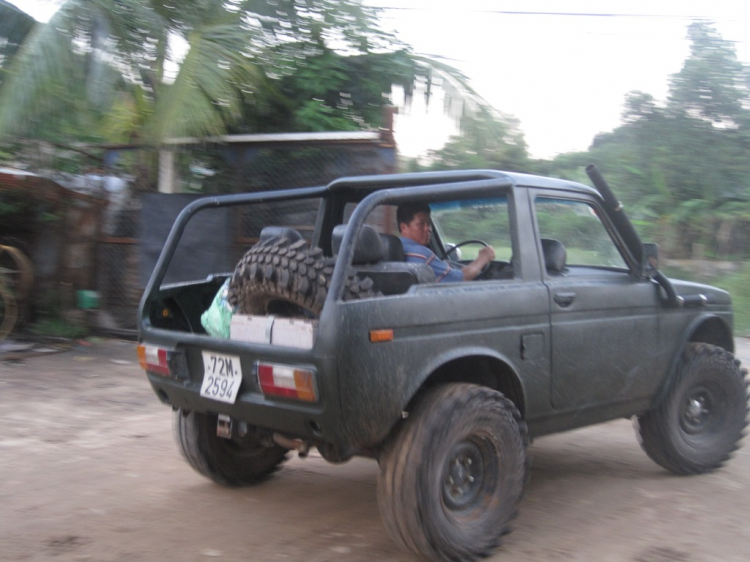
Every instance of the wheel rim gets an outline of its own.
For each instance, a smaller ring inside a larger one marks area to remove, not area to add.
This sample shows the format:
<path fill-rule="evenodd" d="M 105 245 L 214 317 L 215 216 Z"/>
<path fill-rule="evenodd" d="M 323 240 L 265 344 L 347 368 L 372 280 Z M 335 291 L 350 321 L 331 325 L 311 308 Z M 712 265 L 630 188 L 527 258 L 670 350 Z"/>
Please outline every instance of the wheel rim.
<path fill-rule="evenodd" d="M 444 468 L 443 489 L 443 499 L 446 506 L 452 510 L 463 510 L 474 505 L 484 486 L 485 474 L 483 452 L 475 442 L 469 441 L 464 441 L 453 447 Z"/>
<path fill-rule="evenodd" d="M 703 433 L 712 429 L 716 422 L 716 398 L 710 388 L 703 386 L 699 386 L 692 389 L 684 401 L 680 421 L 682 430 L 691 435 L 697 435 Z"/>

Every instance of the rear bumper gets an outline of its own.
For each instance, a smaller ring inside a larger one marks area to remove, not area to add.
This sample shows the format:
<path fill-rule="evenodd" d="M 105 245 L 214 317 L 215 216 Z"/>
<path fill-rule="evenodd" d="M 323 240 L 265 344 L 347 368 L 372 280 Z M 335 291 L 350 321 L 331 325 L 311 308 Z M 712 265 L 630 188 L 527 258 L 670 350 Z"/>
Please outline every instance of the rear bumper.
<path fill-rule="evenodd" d="M 200 396 L 201 381 L 184 381 L 173 378 L 169 378 L 149 372 L 147 376 L 154 391 L 161 402 L 174 408 L 205 413 L 220 413 L 228 415 L 234 420 L 272 431 L 280 432 L 290 436 L 334 443 L 340 442 L 342 438 L 336 430 L 337 425 L 332 414 L 323 404 L 305 405 L 288 401 L 267 398 L 258 392 L 242 391 L 233 405 Z"/>
<path fill-rule="evenodd" d="M 295 437 L 341 445 L 349 445 L 344 425 L 340 421 L 340 404 L 335 357 L 315 354 L 312 350 L 303 350 L 217 339 L 204 336 L 159 330 L 158 336 L 166 337 L 142 338 L 141 344 L 161 347 L 172 351 L 179 359 L 170 362 L 170 373 L 161 374 L 146 370 L 148 380 L 160 401 L 170 407 L 205 413 L 226 414 L 236 421 Z M 256 372 L 257 362 L 268 362 L 314 370 L 319 400 L 312 402 L 264 395 L 260 388 Z M 239 357 L 242 371 L 242 382 L 235 402 L 230 404 L 201 396 L 200 391 L 204 376 L 203 352 L 208 350 Z"/>

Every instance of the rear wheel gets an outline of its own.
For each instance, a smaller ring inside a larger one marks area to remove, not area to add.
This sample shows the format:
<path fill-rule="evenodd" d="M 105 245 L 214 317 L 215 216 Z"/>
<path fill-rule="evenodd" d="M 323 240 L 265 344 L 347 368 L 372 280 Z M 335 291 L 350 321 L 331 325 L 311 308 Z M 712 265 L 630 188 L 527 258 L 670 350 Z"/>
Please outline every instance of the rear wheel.
<path fill-rule="evenodd" d="M 501 536 L 508 532 L 522 494 L 525 472 L 526 427 L 513 403 L 501 394 L 490 389 L 470 384 L 450 384 L 430 389 L 417 403 L 408 417 L 387 442 L 379 459 L 378 502 L 385 526 L 392 538 L 404 548 L 428 560 L 470 560 L 489 555 L 500 543 Z"/>
<path fill-rule="evenodd" d="M 642 447 L 651 459 L 661 466 L 677 474 L 695 474 L 708 472 L 720 467 L 738 447 L 738 442 L 742 438 L 748 410 L 746 372 L 730 352 L 716 346 L 699 343 L 690 343 L 686 349 L 667 395 L 657 408 L 637 418 L 637 429 Z"/>
<path fill-rule="evenodd" d="M 199 473 L 217 483 L 227 486 L 241 486 L 254 484 L 268 477 L 287 457 L 287 449 L 274 445 L 269 447 L 262 444 L 252 434 L 242 438 L 228 439 L 218 437 L 216 433 L 218 415 L 214 414 L 204 414 L 179 410 L 175 414 L 175 436 L 183 456 L 191 467 Z"/>

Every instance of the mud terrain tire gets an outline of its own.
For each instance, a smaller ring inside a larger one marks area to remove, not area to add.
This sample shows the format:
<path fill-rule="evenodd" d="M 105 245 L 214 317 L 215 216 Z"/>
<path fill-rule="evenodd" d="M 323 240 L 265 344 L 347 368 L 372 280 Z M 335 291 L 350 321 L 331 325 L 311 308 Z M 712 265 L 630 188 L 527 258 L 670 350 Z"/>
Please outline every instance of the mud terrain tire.
<path fill-rule="evenodd" d="M 277 237 L 258 244 L 250 249 L 239 262 L 231 279 L 228 294 L 228 302 L 238 308 L 239 313 L 264 315 L 271 314 L 289 317 L 311 316 L 318 317 L 325 301 L 330 284 L 336 258 L 325 258 L 320 248 L 308 250 L 304 239 L 292 243 L 286 238 Z M 350 300 L 375 296 L 372 290 L 372 280 L 358 278 L 352 269 L 347 278 L 343 300 Z"/>
<path fill-rule="evenodd" d="M 655 409 L 637 418 L 636 427 L 642 448 L 653 461 L 674 473 L 684 475 L 705 473 L 719 468 L 737 448 L 747 422 L 748 405 L 746 371 L 740 368 L 740 362 L 729 352 L 719 347 L 701 343 L 691 343 L 686 347 L 676 374 L 664 399 Z"/>
<path fill-rule="evenodd" d="M 427 560 L 471 560 L 489 555 L 500 543 L 501 537 L 508 532 L 522 494 L 525 476 L 527 433 L 516 406 L 500 393 L 487 388 L 469 384 L 448 384 L 430 389 L 418 401 L 401 426 L 396 428 L 380 454 L 377 495 L 380 511 L 387 530 L 393 539 L 404 548 Z"/>
<path fill-rule="evenodd" d="M 276 470 L 287 457 L 287 449 L 275 445 L 270 447 L 264 446 L 253 435 L 233 440 L 221 438 L 216 435 L 217 415 L 177 410 L 175 414 L 175 436 L 182 454 L 190 466 L 200 474 L 221 485 L 234 487 L 255 484 L 265 479 Z"/>

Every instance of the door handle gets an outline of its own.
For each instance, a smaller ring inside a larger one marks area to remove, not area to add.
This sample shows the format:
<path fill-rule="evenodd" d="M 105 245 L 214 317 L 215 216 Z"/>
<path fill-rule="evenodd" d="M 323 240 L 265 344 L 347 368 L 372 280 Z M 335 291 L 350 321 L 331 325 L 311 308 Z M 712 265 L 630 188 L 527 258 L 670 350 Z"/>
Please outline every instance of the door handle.
<path fill-rule="evenodd" d="M 561 307 L 567 307 L 571 305 L 574 301 L 576 297 L 576 293 L 568 292 L 566 293 L 556 293 L 554 296 L 554 301 Z"/>

